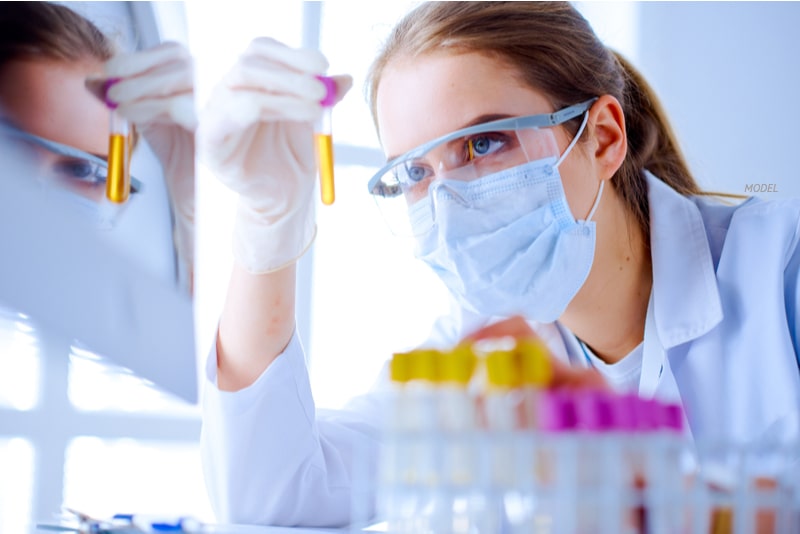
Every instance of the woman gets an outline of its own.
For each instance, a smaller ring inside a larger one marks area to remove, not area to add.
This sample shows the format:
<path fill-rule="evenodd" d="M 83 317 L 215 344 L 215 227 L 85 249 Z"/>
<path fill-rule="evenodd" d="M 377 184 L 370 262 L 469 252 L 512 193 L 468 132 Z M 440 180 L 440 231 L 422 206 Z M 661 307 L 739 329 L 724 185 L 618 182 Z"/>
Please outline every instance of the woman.
<path fill-rule="evenodd" d="M 109 109 L 105 100 L 117 105 L 118 114 L 130 121 L 148 142 L 162 166 L 172 201 L 174 236 L 178 254 L 191 273 L 193 262 L 194 176 L 194 132 L 196 120 L 194 111 L 192 61 L 184 47 L 170 42 L 142 52 L 124 53 L 90 21 L 65 6 L 43 2 L 16 2 L 4 5 L 0 13 L 0 120 L 7 128 L 24 131 L 28 140 L 43 139 L 29 144 L 42 176 L 76 195 L 72 198 L 79 204 L 102 201 L 105 190 L 105 171 L 96 169 L 98 156 L 102 160 L 108 156 Z M 118 79 L 104 95 L 97 90 L 104 80 Z M 77 151 L 52 149 L 60 145 Z"/>
<path fill-rule="evenodd" d="M 461 309 L 441 323 L 438 336 L 452 344 L 475 328 L 511 316 L 471 335 L 476 338 L 537 333 L 546 339 L 554 356 L 572 365 L 560 381 L 597 384 L 597 372 L 616 389 L 683 403 L 692 435 L 696 440 L 767 441 L 797 436 L 800 379 L 796 331 L 799 203 L 749 200 L 737 206 L 721 204 L 703 193 L 689 172 L 654 94 L 632 66 L 603 46 L 584 19 L 567 3 L 458 2 L 422 4 L 398 24 L 372 67 L 368 94 L 388 164 L 370 182 L 370 192 L 407 213 L 402 226 L 417 238 L 416 254 L 442 278 Z M 257 40 L 219 90 L 201 127 L 204 151 L 217 173 L 241 194 L 233 254 L 237 260 L 208 373 L 204 443 L 210 491 L 221 520 L 249 523 L 331 525 L 347 523 L 353 441 L 376 448 L 381 411 L 369 395 L 336 414 L 315 413 L 300 344 L 294 332 L 294 262 L 313 240 L 310 122 L 319 114 L 323 88 L 312 78 L 326 69 L 323 57 Z M 223 104 L 237 112 L 222 117 Z M 374 470 L 374 455 L 364 460 Z"/>

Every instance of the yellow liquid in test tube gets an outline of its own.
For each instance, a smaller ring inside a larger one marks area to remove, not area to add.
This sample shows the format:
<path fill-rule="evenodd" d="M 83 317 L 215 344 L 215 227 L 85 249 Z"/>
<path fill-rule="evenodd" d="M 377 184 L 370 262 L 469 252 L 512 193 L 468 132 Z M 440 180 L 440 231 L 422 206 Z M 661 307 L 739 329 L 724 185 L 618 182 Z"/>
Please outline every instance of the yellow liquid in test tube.
<path fill-rule="evenodd" d="M 127 201 L 130 190 L 129 155 L 129 150 L 128 135 L 114 133 L 109 136 L 108 172 L 106 186 L 106 195 L 109 200 L 116 203 L 123 203 Z"/>
<path fill-rule="evenodd" d="M 333 146 L 332 135 L 324 133 L 315 133 L 315 140 L 317 160 L 317 165 L 319 170 L 321 193 L 321 198 L 324 205 L 331 205 L 334 201 L 335 197 L 334 186 L 334 169 Z"/>

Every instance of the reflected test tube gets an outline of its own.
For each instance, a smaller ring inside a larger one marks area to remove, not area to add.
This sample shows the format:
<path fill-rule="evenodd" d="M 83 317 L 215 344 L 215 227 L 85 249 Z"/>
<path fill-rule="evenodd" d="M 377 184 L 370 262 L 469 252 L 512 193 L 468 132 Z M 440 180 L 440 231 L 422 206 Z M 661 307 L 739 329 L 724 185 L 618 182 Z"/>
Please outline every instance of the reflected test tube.
<path fill-rule="evenodd" d="M 128 121 L 120 116 L 116 111 L 117 104 L 106 97 L 106 104 L 111 110 L 109 128 L 109 142 L 108 165 L 106 187 L 106 198 L 113 203 L 122 204 L 128 200 L 130 192 L 130 130 Z M 105 93 L 115 83 L 119 79 L 108 79 L 105 84 Z"/>
<path fill-rule="evenodd" d="M 317 164 L 320 180 L 321 201 L 326 205 L 332 205 L 335 199 L 334 182 L 334 160 L 332 134 L 332 107 L 335 103 L 336 87 L 334 80 L 330 77 L 318 76 L 317 78 L 326 86 L 326 96 L 320 103 L 323 107 L 322 118 L 316 123 L 314 133 Z"/>

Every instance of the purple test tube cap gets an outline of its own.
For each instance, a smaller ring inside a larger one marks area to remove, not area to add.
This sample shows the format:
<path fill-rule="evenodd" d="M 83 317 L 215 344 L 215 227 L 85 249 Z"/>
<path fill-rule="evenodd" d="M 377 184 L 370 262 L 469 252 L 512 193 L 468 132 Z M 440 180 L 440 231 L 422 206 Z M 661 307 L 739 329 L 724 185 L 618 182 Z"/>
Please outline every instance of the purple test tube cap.
<path fill-rule="evenodd" d="M 108 92 L 110 88 L 122 79 L 117 77 L 115 78 L 109 78 L 104 81 L 102 91 L 104 102 L 109 109 L 114 110 L 118 107 L 118 103 L 112 100 L 108 96 Z"/>
<path fill-rule="evenodd" d="M 662 427 L 671 432 L 679 433 L 679 434 L 684 432 L 684 418 L 683 409 L 680 404 L 664 404 L 661 409 L 662 415 Z"/>
<path fill-rule="evenodd" d="M 641 398 L 637 397 L 634 402 L 637 432 L 651 432 L 659 429 L 661 416 L 661 407 L 659 402 L 655 400 Z"/>
<path fill-rule="evenodd" d="M 589 390 L 580 390 L 575 392 L 574 399 L 574 403 L 577 421 L 576 423 L 577 428 L 584 431 L 601 433 L 613 429 L 613 420 L 611 410 L 611 399 L 606 395 L 599 391 Z"/>
<path fill-rule="evenodd" d="M 540 430 L 556 433 L 568 431 L 574 429 L 576 425 L 576 417 L 575 406 L 567 391 L 562 391 L 552 390 L 550 391 L 543 391 L 539 394 L 536 406 L 537 423 Z"/>
<path fill-rule="evenodd" d="M 609 397 L 609 401 L 612 423 L 612 427 L 615 431 L 627 433 L 635 432 L 637 428 L 636 419 L 636 409 L 635 404 L 639 398 L 635 395 L 613 395 Z"/>
<path fill-rule="evenodd" d="M 332 107 L 335 103 L 336 99 L 337 87 L 335 82 L 332 77 L 324 76 L 315 76 L 321 82 L 322 82 L 326 89 L 326 95 L 319 103 L 324 107 Z"/>

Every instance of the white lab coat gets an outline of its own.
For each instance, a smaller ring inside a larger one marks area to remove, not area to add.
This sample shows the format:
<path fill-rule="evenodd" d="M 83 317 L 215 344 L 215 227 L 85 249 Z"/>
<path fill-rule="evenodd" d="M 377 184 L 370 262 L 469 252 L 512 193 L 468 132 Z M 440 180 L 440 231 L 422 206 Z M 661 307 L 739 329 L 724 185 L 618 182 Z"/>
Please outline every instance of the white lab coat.
<path fill-rule="evenodd" d="M 648 173 L 654 279 L 647 321 L 640 393 L 683 403 L 692 435 L 697 440 L 722 439 L 756 441 L 797 436 L 800 407 L 800 376 L 797 353 L 800 248 L 798 244 L 800 200 L 764 201 L 753 198 L 738 206 L 723 205 L 706 198 L 685 198 Z M 215 387 L 216 355 L 213 350 L 208 362 L 202 440 L 203 457 L 211 500 L 221 522 L 286 525 L 331 526 L 347 524 L 350 512 L 351 468 L 356 456 L 374 474 L 382 417 L 380 394 L 374 393 L 353 400 L 345 410 L 330 412 L 315 411 L 301 344 L 295 335 L 286 349 L 252 386 L 237 392 L 221 392 Z M 587 363 L 572 335 L 559 324 L 535 325 L 557 356 L 580 366 Z M 458 310 L 435 327 L 431 343 L 448 345 L 488 320 Z"/>

